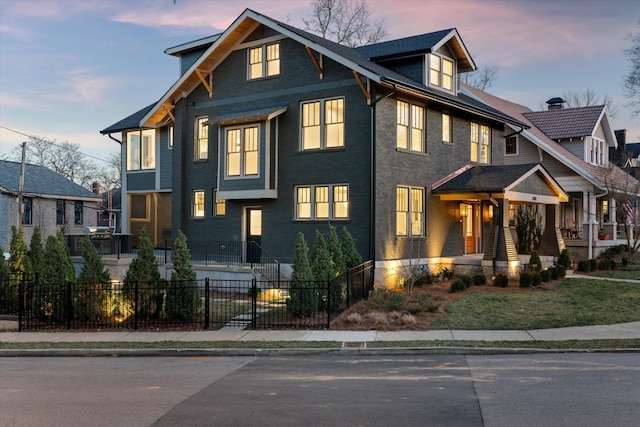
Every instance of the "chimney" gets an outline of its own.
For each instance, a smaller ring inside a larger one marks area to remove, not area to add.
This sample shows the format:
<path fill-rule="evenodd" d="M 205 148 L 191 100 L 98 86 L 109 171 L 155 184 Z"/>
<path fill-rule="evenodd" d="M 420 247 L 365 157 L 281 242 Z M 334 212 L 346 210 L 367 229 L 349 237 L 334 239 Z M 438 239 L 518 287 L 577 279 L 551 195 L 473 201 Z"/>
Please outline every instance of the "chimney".
<path fill-rule="evenodd" d="M 562 109 L 564 108 L 564 104 L 566 101 L 560 97 L 556 97 L 549 99 L 546 103 L 548 106 L 548 110 L 557 110 Z"/>
<path fill-rule="evenodd" d="M 95 194 L 99 195 L 100 193 L 100 185 L 98 181 L 92 183 L 92 192 Z"/>

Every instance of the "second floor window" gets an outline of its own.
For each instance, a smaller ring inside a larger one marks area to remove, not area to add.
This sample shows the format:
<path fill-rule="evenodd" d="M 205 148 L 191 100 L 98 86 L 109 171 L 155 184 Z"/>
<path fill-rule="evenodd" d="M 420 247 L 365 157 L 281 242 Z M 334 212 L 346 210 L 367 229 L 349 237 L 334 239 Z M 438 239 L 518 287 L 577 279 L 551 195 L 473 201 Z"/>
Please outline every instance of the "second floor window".
<path fill-rule="evenodd" d="M 56 225 L 63 225 L 66 223 L 65 220 L 65 216 L 66 204 L 64 200 L 57 200 L 56 203 Z"/>
<path fill-rule="evenodd" d="M 449 91 L 453 91 L 454 75 L 454 65 L 453 61 L 447 58 L 432 54 L 429 57 L 429 86 L 437 86 Z"/>
<path fill-rule="evenodd" d="M 25 225 L 32 225 L 33 221 L 33 199 L 31 198 L 26 198 L 26 196 L 23 200 L 23 211 L 22 224 Z"/>
<path fill-rule="evenodd" d="M 423 229 L 424 217 L 423 213 L 424 197 L 424 189 L 420 188 L 399 186 L 397 189 L 396 214 L 396 235 L 402 237 L 419 236 L 423 236 Z"/>
<path fill-rule="evenodd" d="M 148 130 L 127 132 L 127 170 L 130 171 L 155 169 L 155 130 L 152 129 Z"/>
<path fill-rule="evenodd" d="M 197 218 L 204 218 L 205 214 L 205 196 L 204 191 L 200 190 L 196 190 L 193 192 L 192 213 L 192 217 Z"/>
<path fill-rule="evenodd" d="M 208 120 L 207 116 L 204 116 L 196 118 L 195 128 L 194 155 L 194 160 L 203 160 L 208 158 L 208 134 L 209 126 L 205 124 Z"/>
<path fill-rule="evenodd" d="M 451 135 L 452 128 L 451 127 L 451 116 L 443 113 L 442 116 L 442 141 L 446 143 L 450 143 L 452 142 Z"/>
<path fill-rule="evenodd" d="M 471 122 L 471 129 L 470 156 L 470 161 L 482 164 L 489 164 L 490 162 L 489 158 L 490 152 L 490 131 L 488 126 Z"/>
<path fill-rule="evenodd" d="M 420 106 L 411 104 L 403 101 L 397 101 L 397 148 L 419 152 L 424 152 L 423 144 L 424 140 L 424 108 Z"/>
<path fill-rule="evenodd" d="M 344 147 L 344 98 L 335 98 L 302 103 L 302 133 L 301 137 L 302 141 L 302 150 L 313 150 Z"/>
<path fill-rule="evenodd" d="M 600 165 L 604 165 L 605 163 L 604 141 L 593 137 L 589 143 L 590 145 L 590 155 L 589 162 L 593 164 Z"/>
<path fill-rule="evenodd" d="M 505 155 L 517 155 L 517 135 L 512 135 L 514 136 L 510 136 L 505 139 Z"/>
<path fill-rule="evenodd" d="M 296 188 L 295 197 L 295 209 L 296 219 L 300 220 L 347 219 L 348 215 L 349 198 L 347 185 L 342 184 L 338 185 L 330 185 L 300 186 Z"/>
<path fill-rule="evenodd" d="M 248 79 L 255 79 L 278 75 L 280 74 L 280 59 L 279 42 L 248 49 Z"/>
<path fill-rule="evenodd" d="M 226 177 L 232 177 L 253 176 L 258 175 L 259 169 L 259 137 L 258 126 L 254 126 L 226 129 Z"/>
<path fill-rule="evenodd" d="M 83 202 L 81 201 L 75 201 L 74 204 L 74 224 L 77 225 L 82 225 L 83 223 Z"/>

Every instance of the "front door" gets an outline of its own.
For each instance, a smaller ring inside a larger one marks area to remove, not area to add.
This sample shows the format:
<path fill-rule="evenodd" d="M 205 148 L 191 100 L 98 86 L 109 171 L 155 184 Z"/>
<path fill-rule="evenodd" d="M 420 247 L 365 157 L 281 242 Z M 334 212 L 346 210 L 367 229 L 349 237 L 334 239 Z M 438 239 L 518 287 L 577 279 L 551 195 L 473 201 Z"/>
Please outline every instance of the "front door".
<path fill-rule="evenodd" d="M 462 220 L 464 240 L 464 254 L 480 253 L 481 249 L 481 243 L 480 228 L 481 230 L 480 204 L 475 203 L 471 204 L 463 204 Z"/>
<path fill-rule="evenodd" d="M 259 263 L 261 258 L 261 248 L 262 222 L 262 210 L 258 207 L 246 208 L 246 228 L 245 232 L 247 244 L 246 255 L 246 261 L 249 263 Z"/>

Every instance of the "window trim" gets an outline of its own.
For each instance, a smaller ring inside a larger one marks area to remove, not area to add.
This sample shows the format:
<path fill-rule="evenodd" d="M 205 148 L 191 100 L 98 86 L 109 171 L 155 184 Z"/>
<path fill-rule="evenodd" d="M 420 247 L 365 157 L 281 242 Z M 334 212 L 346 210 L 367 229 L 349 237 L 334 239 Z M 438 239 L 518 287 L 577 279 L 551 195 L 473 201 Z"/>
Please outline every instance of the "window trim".
<path fill-rule="evenodd" d="M 402 185 L 398 185 L 396 188 L 396 200 L 395 217 L 396 221 L 395 230 L 395 236 L 398 238 L 419 238 L 425 236 L 425 209 L 426 201 L 425 197 L 426 191 L 424 187 Z M 399 221 L 398 212 L 405 212 L 406 217 L 404 226 L 405 225 L 407 232 L 406 234 L 400 234 L 398 226 Z M 416 212 L 420 215 L 420 231 L 417 235 L 413 233 L 413 216 Z M 402 201 L 406 203 L 406 211 L 400 211 L 399 189 L 406 190 L 407 199 Z M 413 195 L 413 191 L 420 191 L 420 211 L 414 210 Z"/>
<path fill-rule="evenodd" d="M 401 151 L 415 153 L 426 153 L 426 131 L 427 117 L 426 119 L 427 110 L 425 106 L 421 104 L 411 103 L 413 102 L 403 99 L 396 99 L 396 150 Z M 400 126 L 406 126 L 400 123 L 400 103 L 407 104 L 408 106 L 408 111 L 406 111 L 407 122 L 406 127 L 406 143 L 407 147 L 403 147 L 399 146 L 399 134 L 398 130 Z M 419 129 L 421 133 L 420 150 L 414 149 L 414 130 Z M 417 108 L 421 109 L 421 122 L 422 128 L 414 127 L 415 117 L 414 112 Z"/>
<path fill-rule="evenodd" d="M 126 168 L 127 172 L 155 170 L 156 168 L 156 134 L 155 129 L 141 129 L 127 132 L 126 139 Z M 138 157 L 136 160 L 135 151 L 132 156 L 132 149 L 136 150 L 131 140 L 134 135 L 138 135 L 139 139 L 136 145 L 138 151 L 137 155 Z M 150 144 L 147 144 L 147 149 L 143 151 L 144 145 L 144 136 L 149 137 Z M 146 167 L 144 153 L 151 154 L 151 158 L 148 154 L 145 159 L 150 159 L 149 163 Z"/>
<path fill-rule="evenodd" d="M 457 65 L 455 59 L 451 57 L 438 53 L 429 53 L 426 66 L 427 70 L 426 75 L 426 86 L 435 87 L 453 94 L 457 89 L 457 81 L 456 77 L 457 73 Z M 451 63 L 451 75 L 445 73 L 445 61 Z M 436 83 L 432 81 L 432 72 L 437 72 L 438 78 L 438 82 Z M 447 88 L 444 84 L 446 76 L 448 81 L 450 79 L 451 88 Z M 437 63 L 437 68 L 433 66 Z"/>
<path fill-rule="evenodd" d="M 276 77 L 281 75 L 281 56 L 280 41 L 265 43 L 260 45 L 247 47 L 246 51 L 247 53 L 247 60 L 246 77 L 247 81 L 254 81 L 262 79 Z M 269 47 L 273 46 L 278 46 L 277 53 L 277 58 L 270 60 L 268 56 L 269 52 Z M 259 76 L 253 77 L 251 67 L 255 64 L 260 64 L 261 72 Z M 260 49 L 261 60 L 257 62 L 252 63 L 252 51 L 256 51 Z M 269 74 L 269 64 L 277 60 L 277 72 Z"/>
<path fill-rule="evenodd" d="M 224 127 L 224 166 L 225 179 L 248 179 L 259 178 L 261 175 L 261 123 L 249 123 L 251 124 L 236 125 Z M 229 131 L 240 130 L 240 151 L 236 152 L 229 152 Z M 246 130 L 256 128 L 256 150 L 245 151 L 246 145 L 245 134 L 246 136 Z M 239 175 L 229 175 L 229 154 L 239 154 Z M 256 174 L 246 174 L 247 153 L 252 153 L 256 152 Z"/>
<path fill-rule="evenodd" d="M 294 208 L 294 220 L 299 221 L 348 221 L 350 218 L 349 207 L 350 209 L 350 192 L 348 183 L 333 183 L 331 184 L 323 184 L 295 185 L 293 194 L 294 200 L 293 206 Z M 346 216 L 336 216 L 337 209 L 336 204 L 341 203 L 347 204 L 344 208 L 346 212 Z M 318 190 L 327 188 L 326 193 L 327 197 L 326 201 L 318 202 L 317 199 Z M 318 216 L 318 203 L 326 204 L 327 216 L 323 217 Z M 346 200 L 336 200 L 337 190 L 344 187 L 346 190 Z M 300 203 L 300 190 L 304 189 L 308 190 L 308 199 Z M 308 208 L 308 216 L 304 216 L 300 215 L 303 203 Z"/>
<path fill-rule="evenodd" d="M 194 128 L 194 154 L 193 161 L 204 161 L 208 159 L 209 149 L 209 125 L 205 124 L 208 120 L 208 116 L 205 115 L 195 117 Z M 202 156 L 202 147 L 203 143 L 206 143 L 206 153 Z M 206 135 L 201 135 L 201 130 L 203 134 L 206 133 Z"/>
<path fill-rule="evenodd" d="M 485 125 L 475 122 L 470 122 L 470 161 L 478 164 L 482 164 L 491 165 L 491 126 Z M 482 146 L 487 145 L 487 157 L 486 161 L 481 161 Z M 483 144 L 483 130 L 487 128 L 487 144 Z M 477 127 L 477 141 L 474 141 L 474 126 Z M 474 157 L 474 151 L 475 153 L 475 160 Z M 474 143 L 475 145 L 475 151 L 474 148 Z"/>
<path fill-rule="evenodd" d="M 195 189 L 192 191 L 191 210 L 191 215 L 192 219 L 204 219 L 206 215 L 206 206 L 205 191 L 202 189 Z M 201 196 L 201 203 L 198 203 L 198 196 Z"/>
<path fill-rule="evenodd" d="M 345 148 L 345 119 L 346 101 L 344 96 L 337 96 L 303 101 L 300 104 L 300 121 L 299 152 L 306 152 L 323 151 L 334 150 L 340 150 Z M 305 105 L 315 104 L 319 103 L 318 112 L 319 115 L 317 127 L 319 132 L 319 147 L 305 148 L 305 128 L 315 126 L 315 125 L 304 125 L 306 117 L 305 112 Z M 327 123 L 327 104 L 334 101 L 341 101 L 341 121 Z M 341 125 L 341 131 L 339 137 L 339 145 L 327 146 L 328 125 Z"/>
<path fill-rule="evenodd" d="M 505 138 L 505 156 L 517 156 L 519 153 L 519 140 L 518 135 L 512 135 Z M 514 152 L 509 152 L 508 148 L 509 146 L 509 142 L 507 142 L 511 139 L 515 140 L 514 141 Z"/>

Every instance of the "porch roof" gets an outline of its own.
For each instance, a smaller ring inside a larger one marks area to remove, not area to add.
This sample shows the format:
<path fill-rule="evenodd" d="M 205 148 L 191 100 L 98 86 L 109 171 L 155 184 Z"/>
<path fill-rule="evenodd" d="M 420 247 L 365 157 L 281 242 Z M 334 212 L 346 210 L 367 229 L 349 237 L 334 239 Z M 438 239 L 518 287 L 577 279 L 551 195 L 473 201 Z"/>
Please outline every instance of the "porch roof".
<path fill-rule="evenodd" d="M 255 108 L 234 111 L 226 112 L 212 118 L 212 120 L 204 123 L 208 125 L 215 124 L 233 124 L 261 120 L 266 120 L 274 118 L 287 111 L 288 107 L 288 104 L 277 104 L 279 105 L 266 106 Z"/>
<path fill-rule="evenodd" d="M 506 198 L 514 202 L 550 204 L 555 204 L 568 201 L 568 195 L 542 165 L 538 164 L 508 165 L 475 165 L 469 164 L 434 183 L 431 191 L 445 200 L 462 200 L 470 198 L 479 199 Z"/>

